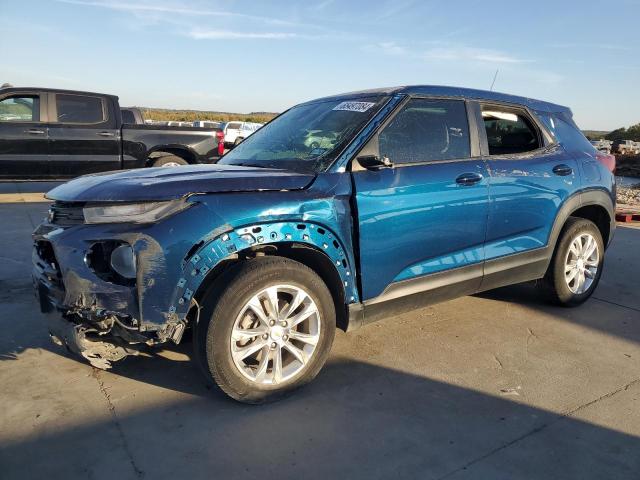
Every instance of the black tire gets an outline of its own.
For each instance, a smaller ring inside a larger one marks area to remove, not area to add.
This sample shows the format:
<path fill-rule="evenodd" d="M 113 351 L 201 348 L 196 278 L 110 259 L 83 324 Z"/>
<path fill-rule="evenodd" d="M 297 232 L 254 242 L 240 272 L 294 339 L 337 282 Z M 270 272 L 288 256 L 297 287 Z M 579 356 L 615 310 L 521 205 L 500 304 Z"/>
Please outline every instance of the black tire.
<path fill-rule="evenodd" d="M 281 257 L 259 257 L 239 263 L 221 275 L 203 297 L 201 303 L 202 309 L 199 322 L 194 331 L 194 359 L 207 378 L 212 381 L 230 397 L 243 403 L 258 404 L 276 400 L 311 381 L 319 373 L 329 354 L 335 334 L 335 307 L 330 293 L 323 281 L 313 270 L 298 262 Z M 276 385 L 271 384 L 267 385 L 251 381 L 242 374 L 232 359 L 230 341 L 234 323 L 241 310 L 251 297 L 266 287 L 286 283 L 304 289 L 315 303 L 319 311 L 320 331 L 318 343 L 311 357 L 297 375 L 289 380 Z"/>
<path fill-rule="evenodd" d="M 559 237 L 556 249 L 546 274 L 542 282 L 542 286 L 550 301 L 558 305 L 566 307 L 575 307 L 585 302 L 594 292 L 599 282 L 602 272 L 605 252 L 601 232 L 593 222 L 582 218 L 570 217 L 567 221 Z M 589 234 L 596 240 L 599 256 L 597 270 L 590 286 L 582 293 L 573 293 L 565 279 L 565 265 L 570 246 L 574 239 L 582 234 Z"/>
<path fill-rule="evenodd" d="M 175 155 L 166 155 L 156 159 L 152 159 L 153 163 L 152 162 L 152 167 L 159 167 L 168 166 L 172 164 L 183 165 L 188 165 L 189 163 L 184 159 Z"/>

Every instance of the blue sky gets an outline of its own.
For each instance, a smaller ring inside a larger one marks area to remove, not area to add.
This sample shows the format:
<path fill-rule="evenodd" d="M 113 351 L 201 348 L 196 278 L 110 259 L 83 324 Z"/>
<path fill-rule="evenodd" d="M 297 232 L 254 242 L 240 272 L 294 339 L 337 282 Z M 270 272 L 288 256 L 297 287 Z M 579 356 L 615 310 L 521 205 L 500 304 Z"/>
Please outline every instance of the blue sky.
<path fill-rule="evenodd" d="M 494 89 L 569 105 L 582 128 L 609 129 L 640 122 L 640 0 L 579 1 L 569 0 L 537 0 L 532 2 L 477 0 L 440 1 L 380 0 L 235 1 L 174 0 L 0 0 L 0 82 L 98 91 L 117 94 L 124 105 L 240 111 L 279 111 L 301 101 L 329 94 L 374 87 L 409 84 L 440 84 L 489 89 L 495 70 L 500 69 Z"/>

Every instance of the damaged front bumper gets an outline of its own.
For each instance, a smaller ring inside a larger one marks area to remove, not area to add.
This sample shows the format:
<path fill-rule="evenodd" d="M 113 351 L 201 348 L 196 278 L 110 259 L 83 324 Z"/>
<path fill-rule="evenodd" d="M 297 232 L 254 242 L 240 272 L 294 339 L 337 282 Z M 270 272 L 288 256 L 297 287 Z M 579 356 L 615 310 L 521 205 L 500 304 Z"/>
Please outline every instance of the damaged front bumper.
<path fill-rule="evenodd" d="M 111 367 L 111 362 L 120 360 L 129 355 L 137 355 L 140 350 L 132 345 L 125 344 L 117 337 L 109 332 L 105 334 L 99 330 L 87 325 L 74 323 L 60 316 L 50 315 L 48 319 L 49 333 L 53 342 L 84 358 L 94 367 L 105 370 Z M 103 340 L 102 335 L 106 335 Z"/>
<path fill-rule="evenodd" d="M 46 314 L 50 334 L 54 342 L 85 358 L 94 367 L 105 369 L 110 367 L 111 363 L 127 356 L 138 354 L 142 348 L 170 341 L 179 343 L 186 327 L 186 313 L 180 316 L 170 311 L 170 305 L 176 293 L 176 285 L 164 280 L 180 275 L 163 266 L 168 264 L 181 269 L 180 259 L 170 261 L 159 243 L 162 239 L 162 230 L 153 225 L 148 228 L 122 225 L 102 226 L 61 226 L 45 220 L 33 234 L 34 246 L 32 256 L 33 265 L 32 278 L 41 311 Z M 129 280 L 106 275 L 98 258 L 91 258 L 92 249 L 106 242 L 130 245 L 135 251 L 138 264 L 137 278 Z"/>

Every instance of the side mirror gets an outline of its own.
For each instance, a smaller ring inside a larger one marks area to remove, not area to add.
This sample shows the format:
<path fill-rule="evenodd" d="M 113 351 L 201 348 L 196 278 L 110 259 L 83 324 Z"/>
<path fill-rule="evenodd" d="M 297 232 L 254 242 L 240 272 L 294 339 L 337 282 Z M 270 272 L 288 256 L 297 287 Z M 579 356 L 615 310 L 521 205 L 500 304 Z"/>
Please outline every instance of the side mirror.
<path fill-rule="evenodd" d="M 368 170 L 376 171 L 381 169 L 394 167 L 392 161 L 387 157 L 380 157 L 376 155 L 365 155 L 357 157 L 357 160 L 362 167 Z"/>

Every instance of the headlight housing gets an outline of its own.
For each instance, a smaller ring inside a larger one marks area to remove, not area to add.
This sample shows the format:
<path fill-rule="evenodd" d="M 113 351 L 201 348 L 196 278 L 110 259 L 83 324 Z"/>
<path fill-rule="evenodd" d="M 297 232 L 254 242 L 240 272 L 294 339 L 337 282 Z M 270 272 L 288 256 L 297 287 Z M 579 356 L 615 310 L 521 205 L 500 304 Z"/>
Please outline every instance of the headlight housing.
<path fill-rule="evenodd" d="M 88 206 L 83 209 L 85 223 L 90 224 L 119 223 L 153 223 L 190 207 L 193 204 L 180 199 L 160 202 L 151 202 Z"/>

